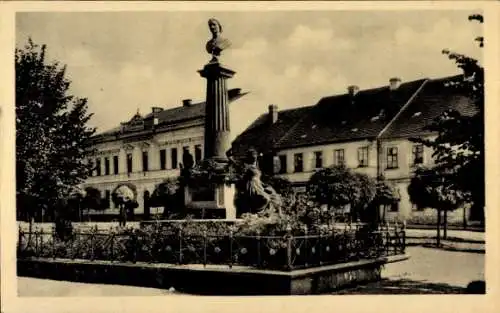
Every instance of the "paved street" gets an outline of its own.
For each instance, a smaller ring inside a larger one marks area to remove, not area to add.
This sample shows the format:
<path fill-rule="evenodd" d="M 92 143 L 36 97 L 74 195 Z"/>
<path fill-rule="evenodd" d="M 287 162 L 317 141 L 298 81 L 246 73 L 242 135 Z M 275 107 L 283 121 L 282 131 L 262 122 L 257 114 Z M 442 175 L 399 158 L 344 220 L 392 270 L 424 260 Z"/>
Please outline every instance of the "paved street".
<path fill-rule="evenodd" d="M 423 293 L 421 294 L 450 293 L 461 293 L 470 282 L 480 280 L 485 280 L 484 275 L 484 269 L 485 255 L 476 253 L 445 251 L 431 248 L 415 247 L 408 247 L 407 251 L 411 258 L 406 261 L 386 265 L 382 273 L 384 281 L 361 286 L 340 292 L 338 294 L 395 294 L 399 293 L 406 294 Z"/>
<path fill-rule="evenodd" d="M 168 290 L 149 288 L 129 286 L 81 283 L 61 281 L 23 277 L 18 277 L 18 296 L 37 297 L 80 297 L 117 296 L 154 296 L 179 295 Z"/>
<path fill-rule="evenodd" d="M 485 240 L 485 232 L 480 232 L 461 230 L 447 230 L 447 234 L 448 238 L 458 238 L 466 240 L 481 241 Z M 412 237 L 435 237 L 437 232 L 435 229 L 407 229 L 406 232 L 407 236 Z M 442 230 L 441 233 L 442 235 Z"/>
<path fill-rule="evenodd" d="M 416 247 L 409 247 L 407 250 L 411 257 L 408 261 L 389 264 L 383 270 L 384 281 L 342 291 L 336 294 L 353 294 L 368 293 L 372 294 L 385 293 L 461 293 L 470 281 L 484 280 L 484 254 L 446 251 L 428 248 Z M 166 290 L 127 286 L 90 284 L 58 281 L 20 277 L 18 281 L 18 291 L 20 296 L 55 296 L 59 297 L 90 296 L 149 296 L 180 295 Z"/>

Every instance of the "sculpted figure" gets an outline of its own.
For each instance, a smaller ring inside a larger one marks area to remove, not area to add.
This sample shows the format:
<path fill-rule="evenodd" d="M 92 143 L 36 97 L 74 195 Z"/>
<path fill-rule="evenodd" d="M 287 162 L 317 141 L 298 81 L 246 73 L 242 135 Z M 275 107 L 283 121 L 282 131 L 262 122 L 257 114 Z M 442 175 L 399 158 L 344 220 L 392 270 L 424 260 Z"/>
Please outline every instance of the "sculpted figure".
<path fill-rule="evenodd" d="M 182 162 L 180 165 L 181 173 L 183 174 L 188 174 L 195 164 L 195 163 L 194 159 L 192 155 L 189 151 L 185 150 L 183 153 L 182 158 Z"/>
<path fill-rule="evenodd" d="M 249 150 L 245 164 L 245 170 L 243 179 L 244 185 L 242 186 L 244 189 L 243 194 L 249 213 L 268 212 L 276 212 L 280 213 L 281 203 L 281 198 L 271 186 L 264 184 L 261 180 L 261 172 L 258 167 L 257 162 L 257 152 L 254 150 Z"/>
<path fill-rule="evenodd" d="M 215 62 L 218 61 L 218 58 L 223 50 L 227 49 L 231 46 L 231 42 L 227 39 L 226 39 L 221 36 L 222 30 L 222 26 L 219 21 L 214 18 L 210 18 L 208 22 L 209 29 L 212 34 L 212 39 L 206 43 L 206 49 L 208 53 L 212 55 L 212 59 L 211 62 Z"/>

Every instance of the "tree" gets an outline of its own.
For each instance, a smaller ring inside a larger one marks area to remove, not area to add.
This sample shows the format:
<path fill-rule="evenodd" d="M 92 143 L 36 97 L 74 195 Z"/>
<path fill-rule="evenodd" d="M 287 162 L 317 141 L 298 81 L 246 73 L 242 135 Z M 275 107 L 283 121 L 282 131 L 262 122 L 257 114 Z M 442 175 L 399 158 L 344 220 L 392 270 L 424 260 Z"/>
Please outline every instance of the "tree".
<path fill-rule="evenodd" d="M 129 218 L 133 218 L 133 210 L 138 207 L 137 196 L 137 191 L 136 187 L 132 184 L 128 183 L 123 183 L 118 185 L 112 193 L 112 201 L 114 202 L 115 206 L 119 208 L 120 212 L 120 226 L 126 226 L 126 223 Z"/>
<path fill-rule="evenodd" d="M 321 205 L 326 205 L 329 211 L 333 213 L 337 210 L 350 205 L 352 217 L 357 218 L 362 211 L 373 199 L 375 195 L 375 181 L 366 175 L 353 172 L 344 166 L 336 166 L 328 168 L 322 169 L 314 173 L 309 180 L 307 187 L 309 196 L 317 203 Z"/>
<path fill-rule="evenodd" d="M 180 209 L 184 207 L 184 201 L 183 194 L 184 190 L 179 177 L 174 177 L 172 178 L 168 178 L 166 179 L 156 186 L 151 196 L 150 203 L 154 206 L 159 206 L 164 207 L 163 215 L 168 219 L 172 213 L 179 213 Z"/>
<path fill-rule="evenodd" d="M 35 216 L 43 216 L 48 213 L 53 213 L 56 205 L 60 199 L 68 197 L 73 187 L 81 183 L 87 178 L 90 171 L 90 165 L 86 162 L 87 158 L 92 152 L 89 148 L 89 140 L 96 129 L 88 127 L 87 123 L 92 115 L 87 113 L 87 100 L 69 94 L 70 81 L 66 77 L 66 66 L 62 66 L 57 62 L 47 62 L 46 57 L 46 45 L 38 46 L 30 39 L 24 49 L 15 49 L 16 99 L 16 183 L 19 215 L 24 216 L 31 222 Z"/>
<path fill-rule="evenodd" d="M 399 195 L 397 191 L 392 184 L 389 183 L 382 177 L 376 181 L 376 190 L 374 200 L 373 198 L 372 203 L 378 214 L 374 217 L 379 221 L 385 221 L 385 213 L 387 209 L 387 206 L 391 205 L 395 203 L 400 200 Z M 379 212 L 380 207 L 384 208 L 383 209 L 383 215 L 381 218 Z"/>
<path fill-rule="evenodd" d="M 484 70 L 477 60 L 459 53 L 443 50 L 450 60 L 454 61 L 463 72 L 463 79 L 458 80 L 450 83 L 448 88 L 453 88 L 455 92 L 468 98 L 476 110 L 473 114 L 468 114 L 452 109 L 444 112 L 425 129 L 437 133 L 437 138 L 431 140 L 413 139 L 433 149 L 433 155 L 436 165 L 433 171 L 425 172 L 426 175 L 435 175 L 436 179 L 441 178 L 442 185 L 461 193 L 466 196 L 466 201 L 473 203 L 472 210 L 484 223 L 485 188 L 484 129 Z M 483 15 L 471 15 L 468 19 L 483 23 Z M 480 49 L 484 46 L 483 36 L 475 39 L 479 44 Z"/>
<path fill-rule="evenodd" d="M 454 210 L 463 205 L 467 198 L 465 194 L 461 191 L 456 189 L 453 183 L 449 183 L 451 180 L 440 172 L 436 172 L 436 168 L 417 168 L 415 175 L 411 180 L 408 188 L 408 192 L 411 202 L 422 208 L 433 208 L 437 210 L 437 245 L 440 246 L 440 238 L 441 212 L 444 212 L 444 229 L 443 238 L 446 239 L 447 221 L 447 212 Z"/>
<path fill-rule="evenodd" d="M 86 187 L 85 190 L 85 194 L 82 200 L 81 207 L 87 209 L 87 213 L 89 213 L 91 209 L 92 210 L 99 210 L 103 209 L 103 208 L 105 201 L 102 199 L 100 190 L 96 188 L 92 187 Z"/>
<path fill-rule="evenodd" d="M 367 175 L 360 173 L 353 173 L 353 176 L 356 182 L 357 186 L 358 193 L 353 195 L 356 197 L 354 203 L 353 201 L 355 218 L 360 219 L 367 221 L 366 216 L 366 211 L 368 207 L 375 197 L 376 195 L 376 181 Z"/>

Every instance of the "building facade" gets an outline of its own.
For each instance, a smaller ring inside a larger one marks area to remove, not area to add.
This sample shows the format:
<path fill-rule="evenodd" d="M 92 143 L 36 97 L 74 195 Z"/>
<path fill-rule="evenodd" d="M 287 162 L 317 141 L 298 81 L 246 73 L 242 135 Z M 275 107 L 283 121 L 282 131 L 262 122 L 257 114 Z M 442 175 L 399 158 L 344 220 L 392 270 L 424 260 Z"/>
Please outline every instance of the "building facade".
<path fill-rule="evenodd" d="M 170 109 L 165 109 L 158 107 L 153 107 L 150 113 L 144 116 L 137 113 L 128 121 L 123 123 L 117 128 L 98 134 L 92 138 L 92 143 L 95 153 L 89 161 L 95 166 L 91 176 L 83 183 L 82 188 L 92 187 L 98 189 L 107 209 L 89 212 L 93 215 L 118 215 L 119 211 L 114 205 L 111 196 L 114 189 L 121 184 L 126 183 L 134 185 L 137 191 L 137 201 L 139 205 L 134 212 L 138 216 L 158 213 L 148 206 L 148 200 L 158 184 L 168 178 L 179 176 L 185 150 L 190 153 L 196 163 L 203 159 L 204 139 L 205 103 L 194 103 L 188 99 L 183 101 L 181 106 Z M 231 89 L 229 93 L 229 102 L 235 101 L 244 95 L 240 89 Z"/>
<path fill-rule="evenodd" d="M 458 76 L 439 79 L 424 79 L 403 83 L 397 78 L 390 79 L 387 86 L 361 91 L 357 86 L 350 86 L 345 94 L 322 98 L 316 105 L 288 110 L 278 111 L 277 105 L 270 105 L 267 113 L 262 115 L 233 142 L 234 155 L 241 155 L 252 146 L 263 154 L 262 167 L 264 171 L 272 171 L 290 180 L 297 188 L 302 190 L 313 173 L 318 169 L 343 164 L 352 169 L 375 178 L 381 176 L 393 183 L 399 193 L 400 201 L 383 213 L 387 220 L 403 220 L 415 223 L 428 223 L 434 221 L 436 217 L 435 210 L 417 207 L 411 203 L 407 189 L 414 170 L 418 166 L 433 166 L 433 151 L 429 148 L 411 141 L 412 138 L 432 138 L 437 135 L 426 131 L 425 126 L 446 110 L 454 109 L 466 114 L 474 114 L 474 108 L 465 96 L 457 94 L 447 86 L 450 82 L 463 78 Z M 449 214 L 449 219 L 458 223 L 468 216 L 468 208 L 463 208 Z M 277 168 L 274 164 L 281 164 Z"/>

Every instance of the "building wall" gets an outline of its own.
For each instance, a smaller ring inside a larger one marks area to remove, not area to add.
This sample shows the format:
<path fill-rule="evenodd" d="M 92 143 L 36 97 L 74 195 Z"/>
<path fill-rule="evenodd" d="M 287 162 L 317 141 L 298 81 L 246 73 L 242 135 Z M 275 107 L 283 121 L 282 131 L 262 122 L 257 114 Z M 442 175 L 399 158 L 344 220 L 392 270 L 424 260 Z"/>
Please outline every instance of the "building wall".
<path fill-rule="evenodd" d="M 416 211 L 416 207 L 410 202 L 409 195 L 407 189 L 413 172 L 416 168 L 413 159 L 413 148 L 416 144 L 406 139 L 395 139 L 391 140 L 381 141 L 381 156 L 380 161 L 382 173 L 386 179 L 393 182 L 399 192 L 401 199 L 399 203 L 399 207 L 397 212 L 389 212 L 386 216 L 390 219 L 396 219 L 408 220 L 415 215 L 421 215 L 428 212 Z M 432 155 L 433 151 L 430 148 L 423 146 L 423 161 L 422 165 L 427 166 L 432 166 L 434 162 Z M 397 148 L 397 155 L 398 160 L 396 168 L 390 168 L 388 162 L 388 149 Z"/>
<path fill-rule="evenodd" d="M 101 159 L 101 175 L 98 176 L 95 170 L 93 176 L 89 177 L 82 186 L 83 188 L 92 187 L 99 189 L 104 199 L 107 190 L 111 193 L 119 184 L 126 182 L 134 184 L 137 189 L 139 206 L 135 210 L 136 215 L 144 213 L 144 192 L 147 191 L 152 194 L 157 184 L 161 183 L 164 179 L 171 177 L 176 177 L 180 175 L 179 163 L 182 163 L 183 148 L 187 147 L 192 155 L 195 156 L 195 147 L 200 145 L 201 153 L 201 157 L 203 157 L 203 141 L 204 127 L 199 125 L 185 128 L 179 128 L 156 134 L 149 140 L 136 140 L 131 139 L 106 142 L 96 145 L 97 154 L 89 161 L 95 162 L 96 159 Z M 160 155 L 160 150 L 166 149 L 166 168 L 161 170 Z M 132 154 L 133 158 L 132 167 L 132 172 L 127 173 L 127 154 Z M 148 171 L 143 171 L 143 151 L 147 151 L 148 155 Z M 119 213 L 110 199 L 109 209 L 101 212 L 105 214 L 114 213 Z M 177 167 L 172 166 L 172 149 L 177 148 Z M 118 174 L 114 174 L 113 156 L 118 156 L 119 163 Z M 105 161 L 106 156 L 110 161 L 110 175 L 105 175 Z"/>
<path fill-rule="evenodd" d="M 344 149 L 344 156 L 346 166 L 354 170 L 368 175 L 374 178 L 377 177 L 377 141 L 361 140 L 349 142 L 289 149 L 278 152 L 277 155 L 285 155 L 287 160 L 287 166 L 286 173 L 281 175 L 294 183 L 306 183 L 315 171 L 314 165 L 315 161 L 315 151 L 323 151 L 323 167 L 328 167 L 334 165 L 334 151 L 340 149 Z M 398 210 L 391 212 L 391 208 L 387 208 L 385 216 L 389 221 L 400 220 L 414 221 L 417 223 L 427 221 L 435 221 L 437 212 L 433 209 L 418 210 L 410 201 L 407 189 L 415 166 L 413 159 L 413 148 L 416 144 L 406 139 L 393 139 L 380 141 L 380 170 L 386 179 L 392 182 L 398 190 L 401 198 L 398 206 L 393 208 Z M 429 147 L 422 146 L 423 166 L 432 166 L 434 162 L 432 155 L 433 151 Z M 368 163 L 366 167 L 360 167 L 358 159 L 358 149 L 362 147 L 368 147 Z M 388 158 L 387 156 L 389 148 L 397 148 L 397 165 L 393 168 L 388 168 Z M 294 155 L 298 153 L 303 153 L 303 171 L 298 173 L 294 171 Z M 463 216 L 463 208 L 449 213 L 448 220 L 454 223 L 461 223 Z M 428 137 L 429 140 L 434 137 Z"/>
<path fill-rule="evenodd" d="M 322 145 L 310 147 L 304 147 L 284 150 L 279 152 L 278 155 L 286 155 L 287 168 L 286 172 L 283 176 L 287 178 L 292 182 L 307 182 L 316 169 L 315 166 L 315 152 L 320 151 L 322 152 L 323 160 L 323 167 L 329 167 L 334 165 L 334 150 L 344 149 L 344 156 L 346 166 L 362 173 L 375 177 L 377 169 L 377 149 L 375 141 L 363 140 L 361 141 L 357 141 L 342 143 Z M 360 167 L 358 160 L 358 148 L 368 147 L 368 162 L 366 167 Z M 294 172 L 294 155 L 298 153 L 302 153 L 304 162 L 303 163 L 303 172 Z"/>

